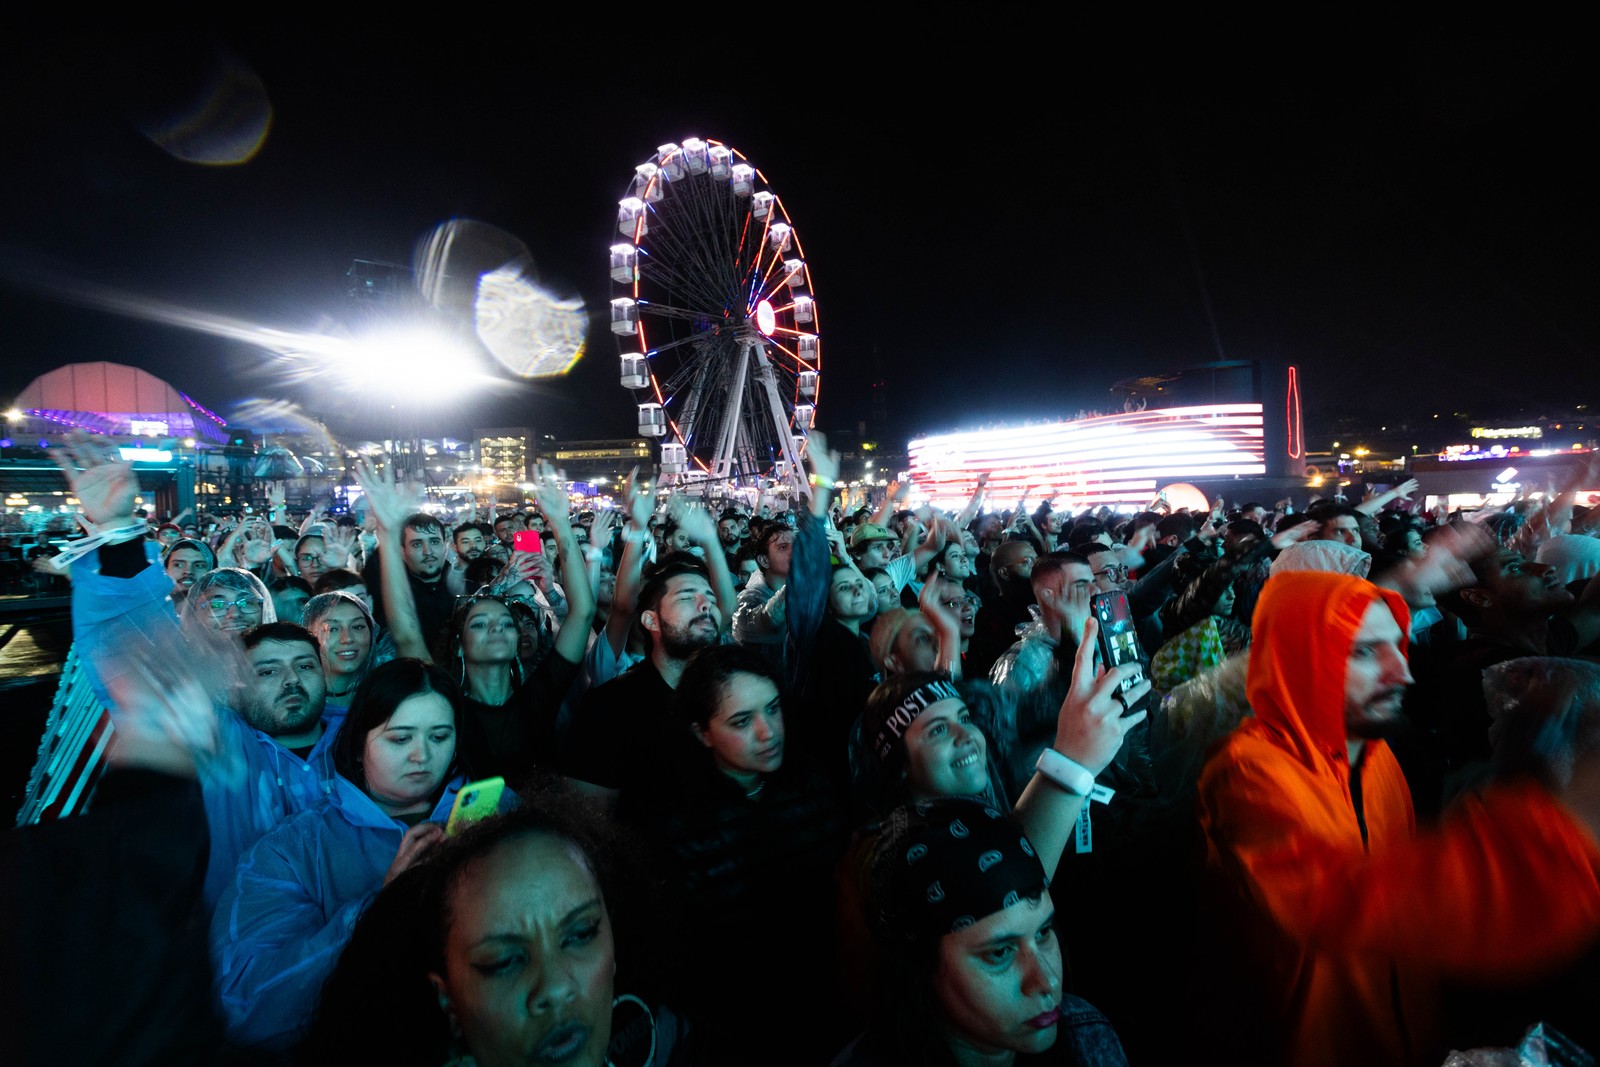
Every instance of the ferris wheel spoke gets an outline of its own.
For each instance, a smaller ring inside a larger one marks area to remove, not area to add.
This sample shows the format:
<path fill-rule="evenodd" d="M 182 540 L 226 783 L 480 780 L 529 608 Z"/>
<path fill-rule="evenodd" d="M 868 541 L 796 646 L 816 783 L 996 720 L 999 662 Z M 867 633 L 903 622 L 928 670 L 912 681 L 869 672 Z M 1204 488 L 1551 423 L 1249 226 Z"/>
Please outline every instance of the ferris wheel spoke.
<path fill-rule="evenodd" d="M 707 275 L 720 288 L 728 289 L 736 276 L 734 258 L 728 241 L 730 224 L 742 214 L 748 214 L 728 189 L 709 183 L 696 183 L 685 203 L 687 217 L 692 220 L 694 234 L 703 252 L 704 261 L 711 267 Z"/>
<path fill-rule="evenodd" d="M 666 342 L 652 347 L 650 355 L 654 356 L 687 346 L 702 343 L 707 339 L 717 335 L 717 330 L 709 329 L 700 332 Z"/>
<path fill-rule="evenodd" d="M 720 287 L 719 270 L 714 252 L 705 242 L 703 233 L 707 220 L 692 208 L 693 197 L 679 198 L 677 210 L 665 211 L 658 208 L 654 216 L 658 221 L 659 236 L 657 243 L 662 255 L 658 257 L 681 265 L 684 282 L 708 292 L 714 292 Z M 723 301 L 719 300 L 715 303 L 720 306 Z"/>
<path fill-rule="evenodd" d="M 708 261 L 717 266 L 714 272 L 718 285 L 730 290 L 736 277 L 736 253 L 729 242 L 729 223 L 742 214 L 748 217 L 748 212 L 732 212 L 724 199 L 732 195 L 727 190 L 709 183 L 697 183 L 687 199 L 687 205 L 697 224 L 696 231 L 706 250 Z"/>
<path fill-rule="evenodd" d="M 815 370 L 816 368 L 799 356 L 793 351 L 774 338 L 767 338 L 770 343 L 793 362 L 798 370 Z"/>
<path fill-rule="evenodd" d="M 704 249 L 696 243 L 680 240 L 671 225 L 664 221 L 649 231 L 656 239 L 658 254 L 649 258 L 653 261 L 658 259 L 682 265 L 678 284 L 693 288 L 704 296 L 715 292 L 716 285 L 707 283 L 715 274 L 711 263 L 703 255 Z"/>
<path fill-rule="evenodd" d="M 688 321 L 697 321 L 719 317 L 719 313 L 697 310 L 652 302 L 640 301 L 639 310 L 641 316 L 647 315 L 667 319 L 674 319 Z"/>

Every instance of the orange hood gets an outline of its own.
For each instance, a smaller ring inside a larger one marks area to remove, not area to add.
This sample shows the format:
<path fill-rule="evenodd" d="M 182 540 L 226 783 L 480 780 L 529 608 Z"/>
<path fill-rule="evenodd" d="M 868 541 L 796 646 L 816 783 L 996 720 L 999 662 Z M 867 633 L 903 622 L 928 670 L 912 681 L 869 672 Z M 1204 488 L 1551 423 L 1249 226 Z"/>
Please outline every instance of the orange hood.
<path fill-rule="evenodd" d="M 1308 768 L 1317 769 L 1330 754 L 1342 762 L 1347 758 L 1344 700 L 1347 665 L 1354 638 L 1371 603 L 1381 599 L 1387 603 L 1404 635 L 1409 629 L 1409 612 L 1401 596 L 1351 575 L 1311 571 L 1276 573 L 1266 582 L 1255 609 L 1247 681 L 1247 698 L 1257 720 L 1286 738 L 1289 747 Z"/>

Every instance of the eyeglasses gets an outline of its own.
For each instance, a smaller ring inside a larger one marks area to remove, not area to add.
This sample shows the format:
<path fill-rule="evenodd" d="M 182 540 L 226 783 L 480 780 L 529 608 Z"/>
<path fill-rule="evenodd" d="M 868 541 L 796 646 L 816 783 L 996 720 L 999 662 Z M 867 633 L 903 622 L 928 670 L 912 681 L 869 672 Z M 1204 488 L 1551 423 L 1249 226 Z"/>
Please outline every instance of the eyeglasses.
<path fill-rule="evenodd" d="M 252 596 L 245 596 L 233 601 L 222 597 L 215 597 L 206 601 L 205 605 L 212 615 L 218 617 L 224 616 L 230 608 L 234 608 L 241 614 L 254 614 L 260 612 L 264 603 L 262 599 Z"/>
<path fill-rule="evenodd" d="M 296 558 L 299 563 L 305 565 L 320 565 L 324 560 L 324 556 L 311 553 L 304 553 L 297 556 Z"/>
<path fill-rule="evenodd" d="M 1120 581 L 1126 579 L 1129 572 L 1127 566 L 1120 564 L 1112 564 L 1103 570 L 1094 572 L 1094 577 L 1099 578 L 1108 578 Z"/>

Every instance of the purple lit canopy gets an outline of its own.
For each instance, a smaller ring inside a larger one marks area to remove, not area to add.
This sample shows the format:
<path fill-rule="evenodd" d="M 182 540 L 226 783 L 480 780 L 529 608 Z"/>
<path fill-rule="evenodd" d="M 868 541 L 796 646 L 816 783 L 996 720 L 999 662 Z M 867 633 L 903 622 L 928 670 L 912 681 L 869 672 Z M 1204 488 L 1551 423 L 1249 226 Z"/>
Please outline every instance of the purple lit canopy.
<path fill-rule="evenodd" d="M 109 435 L 172 438 L 198 437 L 219 445 L 228 443 L 228 430 L 225 421 L 168 383 L 138 368 L 107 362 L 73 363 L 36 378 L 16 396 L 15 406 L 31 417 Z"/>

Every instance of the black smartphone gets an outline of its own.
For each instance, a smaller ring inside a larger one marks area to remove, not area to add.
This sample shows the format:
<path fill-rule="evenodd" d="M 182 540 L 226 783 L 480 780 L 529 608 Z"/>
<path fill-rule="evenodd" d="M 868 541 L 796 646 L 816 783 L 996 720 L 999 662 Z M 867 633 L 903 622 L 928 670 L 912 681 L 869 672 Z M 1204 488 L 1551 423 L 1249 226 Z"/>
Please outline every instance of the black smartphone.
<path fill-rule="evenodd" d="M 1120 683 L 1120 691 L 1126 692 L 1143 681 L 1143 659 L 1135 624 L 1125 592 L 1116 591 L 1109 593 L 1098 593 L 1091 598 L 1091 610 L 1098 625 L 1098 647 L 1102 663 L 1108 668 L 1128 663 L 1134 663 L 1140 669 Z"/>

